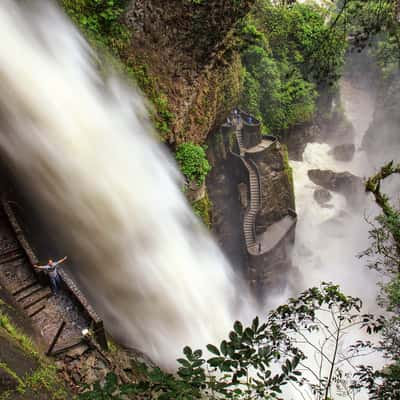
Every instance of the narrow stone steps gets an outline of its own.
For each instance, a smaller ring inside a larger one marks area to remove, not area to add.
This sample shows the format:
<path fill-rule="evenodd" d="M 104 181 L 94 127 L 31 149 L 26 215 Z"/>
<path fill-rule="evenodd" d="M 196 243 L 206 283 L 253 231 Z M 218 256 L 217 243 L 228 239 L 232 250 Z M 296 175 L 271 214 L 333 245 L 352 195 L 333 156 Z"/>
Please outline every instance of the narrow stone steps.
<path fill-rule="evenodd" d="M 43 287 L 39 289 L 41 290 L 36 291 L 30 296 L 26 297 L 22 300 L 19 302 L 25 310 L 26 309 L 27 309 L 52 296 L 52 291 L 47 287 Z"/>
<path fill-rule="evenodd" d="M 16 301 L 19 302 L 20 302 L 33 295 L 38 292 L 42 289 L 42 286 L 38 283 L 40 282 L 35 282 L 35 284 L 27 289 L 16 295 Z"/>
<path fill-rule="evenodd" d="M 254 170 L 250 163 L 242 157 L 242 160 L 245 166 L 248 171 L 249 177 L 249 184 L 250 198 L 249 205 L 244 217 L 243 224 L 243 232 L 246 245 L 248 249 L 252 248 L 257 246 L 256 240 L 254 232 L 255 219 L 260 207 L 261 201 L 261 197 L 259 191 L 259 179 L 258 175 Z M 241 125 L 237 125 L 235 132 L 237 141 L 239 148 L 239 152 L 241 156 L 245 155 L 245 150 L 243 147 L 243 139 L 241 129 Z"/>
<path fill-rule="evenodd" d="M 15 261 L 18 260 L 24 259 L 25 255 L 20 251 L 16 252 L 12 253 L 14 254 L 8 254 L 7 256 L 1 257 L 0 258 L 0 265 L 4 265 Z"/>

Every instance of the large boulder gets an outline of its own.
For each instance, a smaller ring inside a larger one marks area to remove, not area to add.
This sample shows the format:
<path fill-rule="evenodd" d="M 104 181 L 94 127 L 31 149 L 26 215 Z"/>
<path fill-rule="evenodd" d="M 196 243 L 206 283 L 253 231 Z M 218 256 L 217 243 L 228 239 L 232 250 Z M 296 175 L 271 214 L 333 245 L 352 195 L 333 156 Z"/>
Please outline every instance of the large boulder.
<path fill-rule="evenodd" d="M 319 205 L 323 206 L 331 200 L 332 196 L 329 190 L 322 188 L 318 188 L 314 190 L 313 196 L 314 198 Z"/>
<path fill-rule="evenodd" d="M 359 177 L 354 175 L 349 172 L 336 172 L 329 170 L 312 169 L 308 171 L 308 178 L 314 183 L 328 190 L 339 193 L 345 196 L 351 205 L 359 205 L 364 197 L 364 187 L 363 180 Z"/>
<path fill-rule="evenodd" d="M 347 144 L 343 144 L 335 146 L 329 153 L 331 155 L 338 161 L 342 161 L 347 162 L 352 160 L 354 156 L 355 150 L 355 145 L 351 143 L 345 143 Z"/>

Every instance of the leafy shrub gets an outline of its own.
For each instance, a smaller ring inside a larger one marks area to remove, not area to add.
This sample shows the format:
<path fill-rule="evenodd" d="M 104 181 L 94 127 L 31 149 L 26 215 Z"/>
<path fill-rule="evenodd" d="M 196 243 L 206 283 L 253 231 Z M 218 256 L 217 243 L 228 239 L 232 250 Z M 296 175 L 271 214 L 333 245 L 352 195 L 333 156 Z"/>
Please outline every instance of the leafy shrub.
<path fill-rule="evenodd" d="M 239 35 L 239 42 L 244 68 L 244 87 L 240 103 L 243 108 L 248 110 L 261 120 L 266 133 L 278 134 L 295 125 L 312 120 L 316 107 L 317 89 L 319 85 L 334 82 L 338 77 L 344 58 L 345 42 L 341 34 L 327 25 L 327 10 L 311 4 L 278 5 L 268 0 L 258 0 L 254 11 L 242 24 Z"/>
<path fill-rule="evenodd" d="M 67 12 L 76 23 L 93 39 L 99 41 L 111 50 L 120 50 L 126 46 L 130 37 L 128 29 L 122 24 L 120 20 L 124 10 L 126 0 L 62 0 L 62 3 Z"/>
<path fill-rule="evenodd" d="M 175 157 L 179 165 L 182 172 L 187 179 L 191 182 L 195 182 L 199 184 L 203 183 L 208 173 L 212 169 L 206 157 L 206 154 L 204 148 L 191 142 L 187 142 L 182 144 L 178 146 Z"/>
<path fill-rule="evenodd" d="M 320 288 L 316 287 L 309 289 L 287 303 L 270 312 L 264 323 L 257 317 L 246 327 L 239 321 L 235 322 L 227 338 L 217 346 L 212 344 L 207 345 L 208 355 L 203 354 L 202 350 L 194 350 L 187 346 L 183 350 L 183 356 L 177 360 L 179 367 L 176 374 L 167 373 L 157 367 L 153 368 L 141 365 L 140 370 L 143 380 L 138 383 L 118 386 L 115 376 L 110 375 L 103 386 L 97 383 L 85 393 L 79 399 L 121 399 L 123 395 L 135 395 L 139 398 L 164 400 L 227 399 L 243 400 L 282 399 L 282 390 L 285 385 L 295 386 L 300 394 L 304 387 L 310 388 L 317 399 L 332 399 L 331 387 L 336 383 L 333 377 L 340 375 L 342 359 L 349 360 L 363 354 L 363 349 L 355 351 L 353 347 L 337 346 L 355 325 L 377 333 L 381 328 L 381 322 L 370 315 L 360 315 L 361 299 L 345 296 L 336 285 L 323 283 Z M 306 353 L 312 354 L 316 360 L 315 371 L 306 363 Z M 332 317 L 330 326 L 319 318 L 321 312 Z M 317 330 L 325 339 L 312 341 L 312 334 Z M 302 373 L 306 370 L 313 373 L 308 376 Z"/>
<path fill-rule="evenodd" d="M 202 220 L 204 224 L 207 228 L 211 229 L 212 208 L 212 204 L 209 198 L 207 192 L 204 197 L 201 199 L 193 203 L 192 206 L 194 213 Z"/>

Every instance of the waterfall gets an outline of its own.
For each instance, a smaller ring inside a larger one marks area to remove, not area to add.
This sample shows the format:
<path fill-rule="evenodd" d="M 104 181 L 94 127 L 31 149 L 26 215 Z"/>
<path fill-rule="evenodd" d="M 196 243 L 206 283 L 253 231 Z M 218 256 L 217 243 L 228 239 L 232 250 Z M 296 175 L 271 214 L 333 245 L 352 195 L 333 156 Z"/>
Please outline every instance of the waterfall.
<path fill-rule="evenodd" d="M 37 209 L 52 223 L 49 234 L 74 262 L 74 273 L 105 322 L 106 329 L 126 344 L 145 352 L 160 365 L 171 366 L 185 344 L 202 347 L 209 342 L 214 343 L 226 335 L 235 318 L 240 318 L 247 302 L 245 289 L 241 290 L 228 262 L 201 223 L 193 214 L 182 192 L 182 181 L 174 162 L 159 142 L 148 118 L 145 100 L 135 88 L 131 88 L 114 75 L 103 79 L 96 66 L 94 54 L 79 33 L 62 13 L 51 2 L 20 2 L 2 0 L 0 6 L 0 33 L 2 44 L 0 55 L 0 149 L 2 157 L 16 174 L 26 191 L 30 191 Z"/>

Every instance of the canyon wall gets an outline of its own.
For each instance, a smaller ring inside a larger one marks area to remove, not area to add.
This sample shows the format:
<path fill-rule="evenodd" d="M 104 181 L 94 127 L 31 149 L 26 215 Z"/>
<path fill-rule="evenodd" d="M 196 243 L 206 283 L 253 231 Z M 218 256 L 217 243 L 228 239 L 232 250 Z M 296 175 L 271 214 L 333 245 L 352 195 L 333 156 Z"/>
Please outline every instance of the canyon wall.
<path fill-rule="evenodd" d="M 203 143 L 212 129 L 223 121 L 227 114 L 237 103 L 241 85 L 241 63 L 239 54 L 236 52 L 233 32 L 238 22 L 249 10 L 253 0 L 237 2 L 228 0 L 215 0 L 204 2 L 197 2 L 185 0 L 174 0 L 166 2 L 162 0 L 132 0 L 126 12 L 125 22 L 133 33 L 133 38 L 129 57 L 134 65 L 144 66 L 151 76 L 156 77 L 158 87 L 166 96 L 171 110 L 174 114 L 170 136 L 166 139 L 171 143 L 179 143 L 190 140 L 196 143 Z"/>

